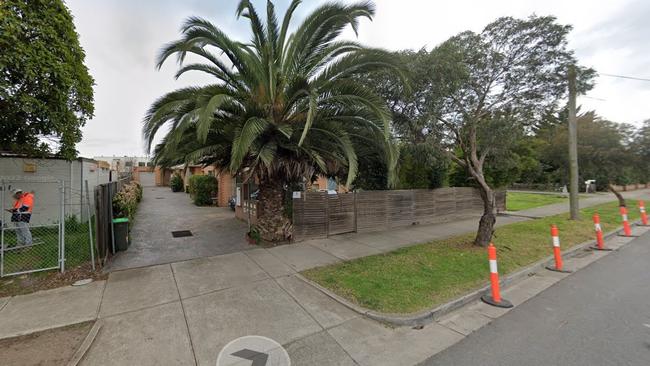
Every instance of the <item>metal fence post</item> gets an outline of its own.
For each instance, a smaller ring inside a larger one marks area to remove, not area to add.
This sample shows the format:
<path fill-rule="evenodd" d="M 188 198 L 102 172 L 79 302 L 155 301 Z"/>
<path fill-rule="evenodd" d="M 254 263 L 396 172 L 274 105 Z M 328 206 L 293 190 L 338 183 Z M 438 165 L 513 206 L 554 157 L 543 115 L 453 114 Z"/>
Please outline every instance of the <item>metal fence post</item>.
<path fill-rule="evenodd" d="M 91 213 L 90 206 L 90 201 L 88 181 L 85 179 L 86 202 L 88 219 L 87 217 L 88 225 L 89 239 L 92 269 L 95 270 L 94 244 L 93 238 L 92 225 Z"/>
<path fill-rule="evenodd" d="M 58 265 L 60 270 L 61 266 L 61 262 L 62 232 L 63 228 L 64 204 L 63 190 L 62 181 L 58 181 L 59 185 L 58 189 L 59 195 L 59 209 L 58 232 Z"/>
<path fill-rule="evenodd" d="M 59 247 L 60 263 L 60 272 L 63 273 L 65 272 L 65 192 L 66 194 L 65 185 L 65 181 L 62 181 L 61 186 L 61 205 L 60 236 L 60 243 Z"/>
<path fill-rule="evenodd" d="M 113 212 L 113 208 L 112 204 L 114 196 L 114 190 L 115 188 L 119 188 L 117 191 L 121 190 L 121 187 L 120 182 L 122 181 L 118 181 L 115 185 L 111 184 L 107 187 L 109 187 L 109 198 L 108 202 L 109 210 L 109 216 L 111 231 L 112 254 L 114 255 L 116 253 L 114 233 Z"/>

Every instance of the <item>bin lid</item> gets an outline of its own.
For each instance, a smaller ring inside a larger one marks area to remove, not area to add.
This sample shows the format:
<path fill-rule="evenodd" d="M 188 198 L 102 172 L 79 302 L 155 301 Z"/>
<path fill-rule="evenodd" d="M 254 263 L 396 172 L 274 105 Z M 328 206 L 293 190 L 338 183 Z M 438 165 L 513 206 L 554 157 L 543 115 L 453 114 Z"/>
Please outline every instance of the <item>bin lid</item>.
<path fill-rule="evenodd" d="M 127 218 L 116 218 L 111 222 L 116 223 L 124 223 L 129 222 L 129 219 Z"/>

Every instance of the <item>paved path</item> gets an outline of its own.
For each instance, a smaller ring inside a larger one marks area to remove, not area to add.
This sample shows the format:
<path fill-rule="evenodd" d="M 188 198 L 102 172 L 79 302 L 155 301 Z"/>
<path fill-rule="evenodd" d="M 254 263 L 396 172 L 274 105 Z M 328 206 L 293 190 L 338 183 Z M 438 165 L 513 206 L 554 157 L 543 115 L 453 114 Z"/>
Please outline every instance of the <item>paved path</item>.
<path fill-rule="evenodd" d="M 174 193 L 167 187 L 143 187 L 143 199 L 139 206 L 131 233 L 131 246 L 127 251 L 119 253 L 112 261 L 108 270 L 115 270 L 140 267 L 173 262 L 209 256 L 221 255 L 246 250 L 252 248 L 245 242 L 246 224 L 236 219 L 230 209 L 222 207 L 198 207 L 192 204 L 188 195 L 181 192 Z M 173 238 L 171 232 L 178 230 L 190 230 L 194 235 L 190 237 Z"/>
<path fill-rule="evenodd" d="M 270 337 L 286 347 L 294 365 L 411 365 L 416 364 L 464 339 L 468 335 L 509 311 L 474 302 L 420 329 L 390 328 L 360 316 L 331 299 L 294 275 L 292 269 L 260 249 L 241 253 L 136 269 L 114 272 L 108 280 L 77 288 L 69 287 L 0 300 L 0 338 L 27 333 L 33 330 L 68 324 L 97 317 L 103 326 L 81 365 L 214 365 L 219 351 L 225 344 L 238 337 L 252 334 Z M 503 296 L 519 306 L 568 275 L 542 271 L 504 290 Z M 613 305 L 624 293 L 597 291 L 589 297 L 589 288 L 582 291 L 576 283 L 568 288 L 590 300 L 589 306 L 604 299 L 606 304 Z M 609 253 L 585 252 L 583 256 L 566 260 L 567 268 L 580 269 Z M 581 301 L 570 312 L 594 317 L 597 310 L 608 310 L 612 314 L 614 308 L 588 310 Z M 646 274 L 631 282 L 644 294 L 649 279 Z M 582 282 L 595 275 L 597 280 L 616 272 L 611 269 L 604 274 L 575 275 Z M 615 248 L 627 243 L 631 239 L 616 237 L 606 245 Z M 531 328 L 522 328 L 512 336 L 537 341 L 527 335 Z M 546 306 L 556 309 L 557 296 L 547 296 Z M 637 317 L 644 317 L 645 302 L 636 304 Z M 561 314 L 542 309 L 535 309 L 534 314 Z M 561 320 L 551 317 L 546 319 L 558 327 L 563 324 Z M 647 258 L 641 257 L 635 267 L 638 271 Z M 624 266 L 621 262 L 615 262 L 616 271 Z M 647 321 L 635 318 L 635 326 Z"/>
<path fill-rule="evenodd" d="M 650 232 L 627 246 L 561 282 L 484 328 L 471 335 L 459 343 L 427 361 L 423 365 L 503 366 L 536 365 L 588 366 L 595 365 L 650 365 L 650 272 L 647 267 L 650 260 Z"/>

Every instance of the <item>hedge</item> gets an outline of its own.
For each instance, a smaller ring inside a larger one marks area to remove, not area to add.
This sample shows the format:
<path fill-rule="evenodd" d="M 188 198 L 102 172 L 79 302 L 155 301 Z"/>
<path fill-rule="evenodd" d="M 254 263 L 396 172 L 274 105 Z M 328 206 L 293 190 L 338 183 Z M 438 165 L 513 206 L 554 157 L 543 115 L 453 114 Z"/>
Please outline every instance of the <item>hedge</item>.
<path fill-rule="evenodd" d="M 141 201 L 143 192 L 140 184 L 136 182 L 125 185 L 118 193 L 116 193 L 113 199 L 113 216 L 116 218 L 125 217 L 132 221 L 136 211 L 139 202 Z"/>
<path fill-rule="evenodd" d="M 182 177 L 178 174 L 176 173 L 171 177 L 170 184 L 171 190 L 174 192 L 179 192 L 183 191 L 183 185 L 184 185 Z"/>
<path fill-rule="evenodd" d="M 217 191 L 217 180 L 214 176 L 200 175 L 195 175 L 190 177 L 189 184 L 189 192 L 195 205 L 199 206 L 212 205 L 212 197 L 216 195 Z"/>

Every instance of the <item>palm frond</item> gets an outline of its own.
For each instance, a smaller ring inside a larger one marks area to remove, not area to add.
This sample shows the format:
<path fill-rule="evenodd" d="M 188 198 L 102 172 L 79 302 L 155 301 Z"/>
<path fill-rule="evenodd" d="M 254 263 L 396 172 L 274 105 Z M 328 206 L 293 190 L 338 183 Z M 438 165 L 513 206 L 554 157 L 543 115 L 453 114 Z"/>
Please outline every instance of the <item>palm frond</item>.
<path fill-rule="evenodd" d="M 291 182 L 310 181 L 315 173 L 342 178 L 349 186 L 356 177 L 360 163 L 372 158 L 384 159 L 390 170 L 396 165 L 396 150 L 390 136 L 390 114 L 384 101 L 362 83 L 364 76 L 373 71 L 386 70 L 405 76 L 401 62 L 389 52 L 367 48 L 357 42 L 337 39 L 348 26 L 357 33 L 360 20 L 374 17 L 374 5 L 368 1 L 349 4 L 333 2 L 319 6 L 300 23 L 294 32 L 290 32 L 293 15 L 302 1 L 292 0 L 279 24 L 274 4 L 267 0 L 265 17 L 261 17 L 250 0 L 240 0 L 235 14 L 250 24 L 251 39 L 247 42 L 240 42 L 231 38 L 208 20 L 198 17 L 190 17 L 182 24 L 180 39 L 166 44 L 159 53 L 156 66 L 160 69 L 169 57 L 175 56 L 179 64 L 177 78 L 192 70 L 213 77 L 214 83 L 206 86 L 183 88 L 164 95 L 153 103 L 144 116 L 143 136 L 157 163 L 166 164 L 189 162 L 212 163 L 235 174 L 246 172 L 245 178 L 254 177 Z M 153 141 L 163 127 L 169 127 L 160 143 L 152 148 Z M 201 61 L 184 64 L 188 55 Z M 392 173 L 387 171 L 390 182 Z"/>

